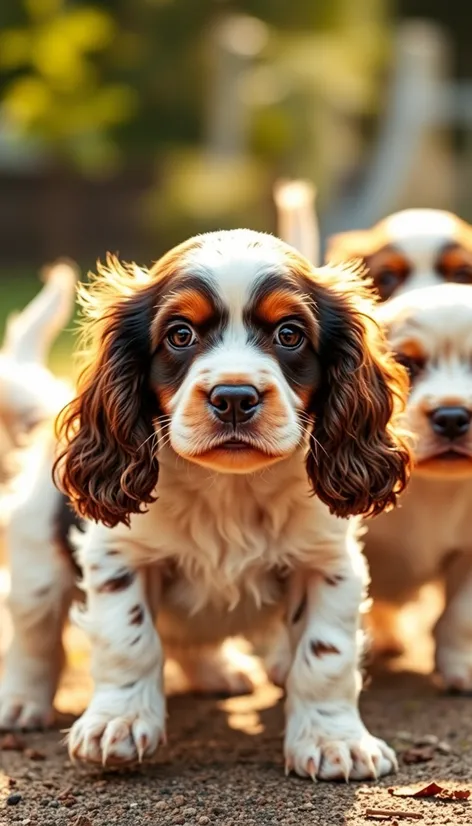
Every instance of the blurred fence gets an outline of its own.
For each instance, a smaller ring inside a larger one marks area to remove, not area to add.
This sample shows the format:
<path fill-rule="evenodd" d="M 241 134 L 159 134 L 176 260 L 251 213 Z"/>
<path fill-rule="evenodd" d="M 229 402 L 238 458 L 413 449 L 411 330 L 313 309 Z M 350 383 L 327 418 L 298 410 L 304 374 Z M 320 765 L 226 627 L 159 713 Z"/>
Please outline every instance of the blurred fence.
<path fill-rule="evenodd" d="M 15 172 L 0 171 L 0 248 L 2 265 L 37 266 L 59 256 L 66 255 L 88 263 L 103 255 L 105 250 L 117 251 L 124 257 L 147 259 L 152 255 L 151 239 L 143 219 L 142 201 L 152 182 L 153 168 L 133 166 L 122 171 L 112 178 L 101 180 L 89 180 L 72 171 L 60 172 L 52 170 Z"/>

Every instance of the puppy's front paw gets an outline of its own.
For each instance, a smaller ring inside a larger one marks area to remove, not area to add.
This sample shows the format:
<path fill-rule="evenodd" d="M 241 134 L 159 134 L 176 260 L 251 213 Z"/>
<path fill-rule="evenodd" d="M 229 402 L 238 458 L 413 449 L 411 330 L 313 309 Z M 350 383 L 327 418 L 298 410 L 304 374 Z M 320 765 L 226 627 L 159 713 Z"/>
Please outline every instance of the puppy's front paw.
<path fill-rule="evenodd" d="M 165 741 L 165 703 L 162 693 L 158 687 L 158 680 L 155 676 L 132 685 L 114 688 L 99 688 L 92 699 L 90 706 L 72 727 L 68 737 L 68 746 L 71 759 L 109 766 L 140 762 L 153 756 L 160 744 Z"/>
<path fill-rule="evenodd" d="M 7 693 L 0 690 L 0 731 L 17 730 L 27 731 L 34 730 L 41 730 L 50 727 L 54 721 L 54 711 L 50 703 L 34 691 Z"/>
<path fill-rule="evenodd" d="M 396 771 L 397 763 L 394 751 L 381 740 L 370 735 L 360 720 L 357 710 L 347 704 L 327 703 L 313 704 L 305 700 L 291 703 L 291 709 L 288 715 L 285 742 L 285 752 L 286 772 L 295 771 L 299 776 L 327 780 L 354 780 L 375 779 Z"/>
<path fill-rule="evenodd" d="M 16 656 L 13 650 L 7 659 L 3 680 L 0 686 L 0 730 L 30 730 L 43 729 L 51 726 L 54 720 L 54 714 L 52 703 L 54 692 L 54 681 L 52 677 L 50 664 L 46 660 L 34 659 L 30 657 Z"/>
<path fill-rule="evenodd" d="M 472 694 L 472 648 L 456 648 L 446 645 L 442 645 L 438 647 L 436 654 L 436 666 L 444 688 L 448 691 L 468 694 Z"/>

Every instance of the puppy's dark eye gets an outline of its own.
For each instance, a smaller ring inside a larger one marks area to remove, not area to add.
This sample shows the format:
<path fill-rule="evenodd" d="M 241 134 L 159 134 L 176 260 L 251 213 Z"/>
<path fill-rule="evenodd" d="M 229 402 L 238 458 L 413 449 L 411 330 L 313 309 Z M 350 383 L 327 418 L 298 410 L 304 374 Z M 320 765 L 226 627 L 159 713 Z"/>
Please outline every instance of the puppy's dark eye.
<path fill-rule="evenodd" d="M 414 381 L 421 373 L 425 368 L 426 364 L 425 358 L 418 356 L 410 356 L 403 353 L 398 353 L 395 357 L 397 362 L 403 365 L 406 369 L 409 375 L 411 381 Z"/>
<path fill-rule="evenodd" d="M 187 348 L 196 343 L 196 335 L 192 328 L 188 325 L 182 323 L 176 325 L 170 329 L 167 335 L 167 340 L 171 347 L 178 349 Z"/>
<path fill-rule="evenodd" d="M 279 326 L 275 333 L 275 343 L 287 349 L 296 349 L 301 346 L 305 338 L 304 332 L 296 325 L 288 323 L 284 323 Z"/>

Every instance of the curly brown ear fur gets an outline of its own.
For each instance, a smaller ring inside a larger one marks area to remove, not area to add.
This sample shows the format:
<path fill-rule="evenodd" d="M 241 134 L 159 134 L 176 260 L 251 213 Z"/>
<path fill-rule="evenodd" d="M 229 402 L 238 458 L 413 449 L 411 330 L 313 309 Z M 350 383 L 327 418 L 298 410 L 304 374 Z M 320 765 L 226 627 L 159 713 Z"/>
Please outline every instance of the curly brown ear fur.
<path fill-rule="evenodd" d="M 343 517 L 356 514 L 375 515 L 393 506 L 408 480 L 410 465 L 410 452 L 397 420 L 407 398 L 408 382 L 406 374 L 389 353 L 384 337 L 372 317 L 373 303 L 370 297 L 370 286 L 359 273 L 324 268 L 317 286 L 313 288 L 313 301 L 320 329 L 319 351 L 323 367 L 323 384 L 314 397 L 314 421 L 312 447 L 307 458 L 307 471 L 315 492 L 336 515 Z"/>
<path fill-rule="evenodd" d="M 155 498 L 153 494 L 158 478 L 158 464 L 153 448 L 153 419 L 159 414 L 156 397 L 149 388 L 149 374 L 151 359 L 150 333 L 153 313 L 162 287 L 135 267 L 121 265 L 115 258 L 108 258 L 108 268 L 99 267 L 100 278 L 81 296 L 86 316 L 84 328 L 89 352 L 88 365 L 80 377 L 78 395 L 63 411 L 58 422 L 58 436 L 65 448 L 55 463 L 54 472 L 58 485 L 70 498 L 79 514 L 111 527 L 121 522 L 129 525 L 129 515 L 140 511 Z"/>

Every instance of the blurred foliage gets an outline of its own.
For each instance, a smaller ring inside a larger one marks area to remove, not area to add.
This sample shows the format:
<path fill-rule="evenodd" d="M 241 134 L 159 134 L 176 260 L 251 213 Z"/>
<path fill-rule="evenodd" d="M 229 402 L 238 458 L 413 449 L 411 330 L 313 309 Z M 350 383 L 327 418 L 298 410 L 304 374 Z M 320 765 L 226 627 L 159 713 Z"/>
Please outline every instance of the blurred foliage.
<path fill-rule="evenodd" d="M 177 235 L 187 229 L 254 221 L 267 225 L 267 207 L 261 200 L 261 191 L 269 192 L 271 177 L 278 173 L 310 175 L 323 193 L 361 151 L 348 119 L 373 112 L 377 105 L 380 74 L 388 55 L 387 0 L 248 0 L 2 0 L 0 7 L 0 87 L 2 128 L 38 141 L 58 164 L 78 166 L 86 175 L 112 175 L 122 163 L 155 165 L 159 189 L 148 198 L 147 215 L 171 233 L 178 227 Z M 241 109 L 244 125 L 242 146 L 229 158 L 210 142 L 222 70 L 221 56 L 223 51 L 236 61 L 237 80 L 233 110 Z M 241 19 L 248 21 L 244 31 L 231 25 Z"/>

